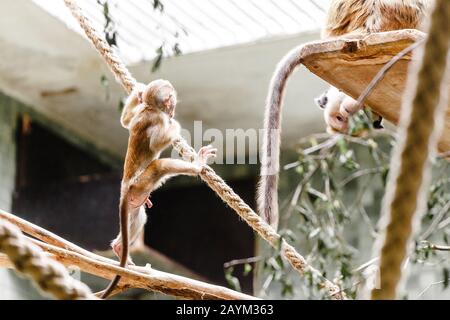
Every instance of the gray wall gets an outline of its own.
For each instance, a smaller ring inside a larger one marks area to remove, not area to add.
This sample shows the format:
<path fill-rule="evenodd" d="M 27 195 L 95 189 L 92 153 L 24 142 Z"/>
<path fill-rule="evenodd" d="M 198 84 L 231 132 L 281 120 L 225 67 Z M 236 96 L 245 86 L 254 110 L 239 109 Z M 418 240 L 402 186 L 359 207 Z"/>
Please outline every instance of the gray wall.
<path fill-rule="evenodd" d="M 16 102 L 5 96 L 0 93 L 0 184 L 0 208 L 7 211 L 11 211 L 12 200 L 15 184 L 16 154 L 16 149 L 15 138 L 19 107 Z M 0 268 L 0 299 L 35 299 L 40 298 L 39 294 L 31 285 L 29 281 L 18 277 L 14 271 Z"/>

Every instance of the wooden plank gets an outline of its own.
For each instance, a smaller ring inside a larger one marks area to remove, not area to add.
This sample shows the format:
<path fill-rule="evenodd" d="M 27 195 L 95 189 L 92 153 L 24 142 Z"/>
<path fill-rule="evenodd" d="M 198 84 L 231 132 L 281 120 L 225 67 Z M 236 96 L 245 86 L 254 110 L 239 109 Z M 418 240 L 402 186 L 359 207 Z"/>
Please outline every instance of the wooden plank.
<path fill-rule="evenodd" d="M 397 31 L 371 34 L 362 38 L 354 38 L 348 39 L 340 38 L 332 40 L 310 43 L 308 49 L 311 53 L 304 60 L 304 65 L 312 72 L 324 80 L 356 99 L 377 73 L 383 65 L 393 58 L 396 54 L 416 41 L 425 37 L 425 33 L 415 30 L 401 30 Z M 407 55 L 394 66 L 367 99 L 367 105 L 386 119 L 397 125 L 399 119 L 401 103 L 407 77 L 408 67 L 412 55 Z M 447 107 L 444 132 L 439 141 L 439 150 L 443 152 L 450 151 L 450 107 Z"/>

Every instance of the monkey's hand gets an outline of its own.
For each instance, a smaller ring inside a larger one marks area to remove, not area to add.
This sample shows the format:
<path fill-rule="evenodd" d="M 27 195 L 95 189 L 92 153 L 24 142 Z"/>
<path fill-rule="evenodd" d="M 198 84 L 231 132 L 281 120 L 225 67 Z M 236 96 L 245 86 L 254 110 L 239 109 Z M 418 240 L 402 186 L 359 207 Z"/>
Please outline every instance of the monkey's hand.
<path fill-rule="evenodd" d="M 217 149 L 212 147 L 213 146 L 209 145 L 201 148 L 200 149 L 198 152 L 197 158 L 195 161 L 198 165 L 202 167 L 206 165 L 209 159 L 215 157 L 217 152 Z"/>
<path fill-rule="evenodd" d="M 356 113 L 363 108 L 358 105 L 357 101 L 352 98 L 348 96 L 346 97 L 345 97 L 340 106 L 339 110 L 340 114 L 347 118 Z"/>

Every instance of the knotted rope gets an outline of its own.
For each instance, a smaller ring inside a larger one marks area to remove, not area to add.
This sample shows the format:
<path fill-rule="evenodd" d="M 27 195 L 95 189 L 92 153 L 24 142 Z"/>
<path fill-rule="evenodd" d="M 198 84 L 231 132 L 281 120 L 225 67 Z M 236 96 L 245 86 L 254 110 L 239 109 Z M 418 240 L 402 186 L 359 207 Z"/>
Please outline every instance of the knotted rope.
<path fill-rule="evenodd" d="M 320 272 L 308 265 L 306 261 L 296 250 L 277 234 L 275 230 L 261 219 L 215 172 L 211 167 L 206 166 L 200 175 L 201 179 L 207 183 L 220 197 L 225 202 L 252 228 L 265 240 L 274 248 L 278 248 L 281 240 L 281 248 L 282 254 L 297 271 L 302 275 L 308 270 L 323 278 Z M 105 60 L 107 64 L 115 76 L 117 81 L 122 85 L 129 95 L 137 82 L 132 76 L 123 62 L 114 53 L 112 49 L 99 33 L 95 30 L 90 22 L 73 0 L 64 0 L 66 5 L 77 20 L 87 36 L 99 53 Z M 196 153 L 194 149 L 180 136 L 173 144 L 174 149 L 185 159 L 195 159 Z M 324 278 L 323 285 L 334 299 L 345 299 L 344 293 L 340 291 L 339 287 L 328 280 Z"/>
<path fill-rule="evenodd" d="M 448 86 L 446 85 L 445 76 L 450 37 L 450 0 L 437 0 L 434 9 L 421 64 L 416 67 L 416 71 L 410 75 L 407 88 L 411 88 L 413 92 L 407 94 L 403 107 L 400 124 L 399 139 L 397 147 L 391 163 L 391 174 L 386 191 L 385 207 L 383 219 L 385 223 L 390 219 L 385 232 L 384 243 L 381 250 L 380 271 L 380 289 L 373 289 L 372 294 L 372 299 L 394 299 L 401 276 L 401 266 L 405 259 L 408 249 L 414 225 L 419 219 L 425 208 L 425 202 L 429 180 L 429 157 L 436 152 L 437 140 L 441 132 L 444 116 Z M 412 101 L 407 97 L 415 97 Z"/>
<path fill-rule="evenodd" d="M 97 299 L 86 285 L 76 280 L 70 276 L 64 266 L 46 256 L 42 249 L 37 246 L 26 239 L 17 227 L 4 220 L 0 220 L 0 251 L 6 254 L 17 270 L 33 280 L 43 292 L 47 293 L 58 299 L 70 300 L 79 299 Z"/>

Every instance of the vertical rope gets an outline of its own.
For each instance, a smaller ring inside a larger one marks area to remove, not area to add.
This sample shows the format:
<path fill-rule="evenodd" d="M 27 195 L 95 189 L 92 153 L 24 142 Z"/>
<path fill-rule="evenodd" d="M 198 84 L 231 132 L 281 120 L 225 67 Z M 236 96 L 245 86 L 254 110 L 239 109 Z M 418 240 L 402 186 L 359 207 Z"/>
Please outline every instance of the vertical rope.
<path fill-rule="evenodd" d="M 219 177 L 211 167 L 206 166 L 200 175 L 201 179 L 207 183 L 218 195 L 221 199 L 225 202 L 261 236 L 265 240 L 274 248 L 278 248 L 279 242 L 281 238 L 271 226 L 266 223 L 227 185 L 223 179 Z M 115 55 L 110 47 L 96 31 L 73 0 L 64 0 L 66 5 L 70 10 L 93 44 L 100 54 L 105 60 L 114 74 L 118 82 L 122 84 L 126 91 L 130 93 L 136 84 L 136 80 L 131 75 L 128 71 L 124 63 Z M 297 271 L 302 275 L 308 270 L 323 279 L 322 285 L 330 294 L 333 299 L 345 299 L 345 294 L 341 291 L 339 287 L 323 277 L 319 271 L 309 266 L 304 258 L 290 245 L 283 238 L 281 248 L 282 254 Z M 173 142 L 174 149 L 186 160 L 192 160 L 196 158 L 196 151 L 181 137 Z"/>
<path fill-rule="evenodd" d="M 390 220 L 385 231 L 384 243 L 381 250 L 380 269 L 380 289 L 372 290 L 372 299 L 394 299 L 401 276 L 401 267 L 407 253 L 411 236 L 413 232 L 414 218 L 419 218 L 424 210 L 424 206 L 429 179 L 429 157 L 436 152 L 437 140 L 442 129 L 448 87 L 444 78 L 446 70 L 450 38 L 450 0 L 436 0 L 435 8 L 433 12 L 428 38 L 426 42 L 422 61 L 418 68 L 419 72 L 410 74 L 408 88 L 414 88 L 413 101 L 404 101 L 400 126 L 400 138 L 391 165 L 391 174 L 386 191 L 385 205 L 386 209 L 382 219 Z"/>
<path fill-rule="evenodd" d="M 58 299 L 72 300 L 77 299 L 97 299 L 86 285 L 72 278 L 61 264 L 48 258 L 42 250 L 42 249 L 32 243 L 26 239 L 17 227 L 6 221 L 0 219 L 0 250 L 6 254 L 14 265 L 17 270 L 33 280 L 36 285 L 44 292 Z"/>

